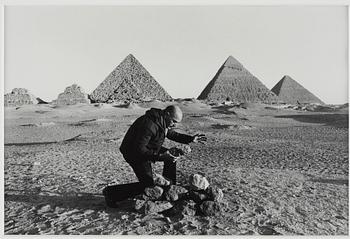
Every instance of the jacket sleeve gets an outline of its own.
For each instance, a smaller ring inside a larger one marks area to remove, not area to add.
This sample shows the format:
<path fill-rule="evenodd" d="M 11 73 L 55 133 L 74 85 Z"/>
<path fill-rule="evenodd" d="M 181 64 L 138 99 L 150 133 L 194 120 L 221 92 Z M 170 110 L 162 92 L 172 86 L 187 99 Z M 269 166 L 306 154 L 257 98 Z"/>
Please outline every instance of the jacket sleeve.
<path fill-rule="evenodd" d="M 193 142 L 193 136 L 188 135 L 179 133 L 173 130 L 169 130 L 167 133 L 166 137 L 171 140 L 175 141 L 179 143 L 185 144 L 189 144 L 189 143 Z"/>
<path fill-rule="evenodd" d="M 149 161 L 158 161 L 159 159 L 159 154 L 148 148 L 147 146 L 149 142 L 154 134 L 151 127 L 143 127 L 145 128 L 141 129 L 137 135 L 134 140 L 135 150 L 135 152 L 146 160 Z"/>

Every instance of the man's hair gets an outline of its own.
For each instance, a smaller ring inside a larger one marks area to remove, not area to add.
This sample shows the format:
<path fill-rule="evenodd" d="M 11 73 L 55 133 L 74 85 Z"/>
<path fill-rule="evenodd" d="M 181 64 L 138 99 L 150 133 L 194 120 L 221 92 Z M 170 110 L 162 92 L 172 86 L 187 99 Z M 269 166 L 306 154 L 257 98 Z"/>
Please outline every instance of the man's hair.
<path fill-rule="evenodd" d="M 173 114 L 179 109 L 180 109 L 178 106 L 172 105 L 170 105 L 166 107 L 165 110 L 165 111 L 171 113 L 169 114 Z M 175 108 L 179 108 L 177 109 Z"/>
<path fill-rule="evenodd" d="M 164 111 L 169 113 L 171 115 L 169 116 L 175 117 L 173 116 L 177 117 L 176 116 L 180 117 L 179 120 L 180 122 L 182 119 L 182 112 L 179 106 L 175 105 L 170 105 L 166 107 Z"/>

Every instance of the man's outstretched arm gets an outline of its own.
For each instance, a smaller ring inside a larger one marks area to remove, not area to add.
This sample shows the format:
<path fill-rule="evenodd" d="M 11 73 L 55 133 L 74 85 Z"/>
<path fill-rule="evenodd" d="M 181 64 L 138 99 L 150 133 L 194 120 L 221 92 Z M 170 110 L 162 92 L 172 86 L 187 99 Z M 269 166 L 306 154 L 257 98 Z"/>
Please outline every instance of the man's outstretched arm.
<path fill-rule="evenodd" d="M 204 143 L 207 139 L 204 134 L 198 134 L 191 136 L 192 135 L 182 134 L 177 132 L 173 130 L 169 130 L 166 136 L 167 136 L 167 138 L 176 142 L 184 144 L 188 144 L 193 142 L 198 143 L 196 142 Z"/>

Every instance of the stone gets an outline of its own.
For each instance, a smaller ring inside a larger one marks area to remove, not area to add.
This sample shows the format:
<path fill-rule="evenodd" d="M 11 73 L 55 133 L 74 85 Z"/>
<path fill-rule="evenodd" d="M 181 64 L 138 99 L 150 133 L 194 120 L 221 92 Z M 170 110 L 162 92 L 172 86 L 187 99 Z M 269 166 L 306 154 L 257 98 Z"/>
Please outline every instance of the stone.
<path fill-rule="evenodd" d="M 134 207 L 136 211 L 140 211 L 146 202 L 146 200 L 144 200 L 136 199 Z"/>
<path fill-rule="evenodd" d="M 197 204 L 192 200 L 185 200 L 175 205 L 176 209 L 176 210 L 180 215 L 185 216 L 195 216 L 197 211 Z"/>
<path fill-rule="evenodd" d="M 211 186 L 207 188 L 206 192 L 208 196 L 208 199 L 212 201 L 219 202 L 221 202 L 222 201 L 224 196 L 223 191 L 219 188 L 215 186 Z"/>
<path fill-rule="evenodd" d="M 176 157 L 179 157 L 184 155 L 184 151 L 182 149 L 175 147 L 173 147 L 168 150 L 170 154 Z"/>
<path fill-rule="evenodd" d="M 89 104 L 90 102 L 89 98 L 88 100 L 88 95 L 84 93 L 84 91 L 81 87 L 76 84 L 72 84 L 74 85 L 67 87 L 63 93 L 59 94 L 57 100 L 53 101 L 54 104 L 59 105 L 73 105 L 79 103 L 85 103 Z"/>
<path fill-rule="evenodd" d="M 181 198 L 185 196 L 187 194 L 188 190 L 186 188 L 179 186 L 175 185 L 171 185 L 168 190 L 164 193 L 165 197 L 166 200 L 171 201 L 176 201 Z"/>
<path fill-rule="evenodd" d="M 146 196 L 147 196 L 151 199 L 149 200 L 155 200 L 159 199 L 162 195 L 164 191 L 163 188 L 162 188 L 158 186 L 153 186 L 155 187 L 149 187 L 145 188 L 144 192 Z"/>
<path fill-rule="evenodd" d="M 265 213 L 266 212 L 264 207 L 260 206 L 257 206 L 254 211 L 259 214 Z"/>
<path fill-rule="evenodd" d="M 127 101 L 140 102 L 148 100 L 155 99 L 162 101 L 167 101 L 173 99 L 160 85 L 140 63 L 131 53 L 106 77 L 106 78 L 92 93 L 89 98 L 94 102 L 116 102 Z"/>
<path fill-rule="evenodd" d="M 162 175 L 158 174 L 154 174 L 154 181 L 155 185 L 162 186 L 168 186 L 170 185 L 170 181 L 163 177 Z"/>
<path fill-rule="evenodd" d="M 209 198 L 208 197 L 207 194 L 195 191 L 190 191 L 189 194 L 189 198 L 197 203 L 200 203 L 205 200 Z"/>
<path fill-rule="evenodd" d="M 218 216 L 222 214 L 223 213 L 226 206 L 224 203 L 220 202 L 208 201 L 204 201 L 199 207 L 202 213 L 206 216 Z"/>
<path fill-rule="evenodd" d="M 173 206 L 170 202 L 166 201 L 146 201 L 145 203 L 139 211 L 140 211 L 147 215 L 147 214 L 158 213 L 165 211 L 172 208 Z"/>
<path fill-rule="evenodd" d="M 38 214 L 41 214 L 49 212 L 53 210 L 49 204 L 47 205 L 46 205 L 42 207 L 38 210 Z"/>
<path fill-rule="evenodd" d="M 257 231 L 259 231 L 257 232 L 261 235 L 282 235 L 282 234 L 276 231 L 271 227 L 265 226 L 259 226 Z"/>
<path fill-rule="evenodd" d="M 194 190 L 204 190 L 208 188 L 209 184 L 208 180 L 203 176 L 199 174 L 192 174 L 190 177 L 189 181 L 190 187 Z"/>

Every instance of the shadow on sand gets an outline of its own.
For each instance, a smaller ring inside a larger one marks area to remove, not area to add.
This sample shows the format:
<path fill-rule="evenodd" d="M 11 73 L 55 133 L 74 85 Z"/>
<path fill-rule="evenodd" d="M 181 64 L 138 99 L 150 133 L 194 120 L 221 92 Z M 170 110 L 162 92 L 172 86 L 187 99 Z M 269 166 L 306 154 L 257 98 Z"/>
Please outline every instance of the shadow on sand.
<path fill-rule="evenodd" d="M 328 126 L 332 126 L 338 128 L 348 128 L 348 124 L 349 120 L 348 118 L 348 114 L 340 114 L 336 113 L 334 114 L 311 114 L 305 115 L 307 114 L 299 115 L 292 115 L 274 116 L 277 118 L 290 118 L 296 120 L 300 122 L 310 123 L 314 123 L 323 124 Z"/>
<path fill-rule="evenodd" d="M 40 195 L 34 192 L 26 192 L 20 191 L 8 190 L 5 194 L 5 201 L 20 202 L 28 203 L 33 205 L 38 206 L 50 205 L 53 209 L 57 206 L 64 208 L 70 209 L 89 210 L 89 209 L 96 210 L 105 210 L 117 212 L 127 212 L 134 211 L 134 204 L 132 200 L 125 200 L 118 205 L 118 208 L 110 208 L 106 206 L 105 200 L 102 194 L 81 193 L 73 194 L 67 194 L 45 195 Z M 46 192 L 41 191 L 42 194 Z"/>
<path fill-rule="evenodd" d="M 56 144 L 60 143 L 74 141 L 87 141 L 84 139 L 78 138 L 82 135 L 80 134 L 78 135 L 73 137 L 65 140 L 59 141 L 54 141 L 36 142 L 18 143 L 5 143 L 4 146 L 23 146 L 40 145 Z"/>
<path fill-rule="evenodd" d="M 349 183 L 348 179 L 334 179 L 318 178 L 313 178 L 308 181 L 323 183 L 339 185 L 344 185 L 348 186 L 349 184 Z"/>
<path fill-rule="evenodd" d="M 236 108 L 238 107 L 232 106 L 222 105 L 224 106 L 213 106 L 212 108 L 214 109 L 213 112 L 223 114 L 232 115 L 236 115 L 236 113 L 231 109 Z"/>

